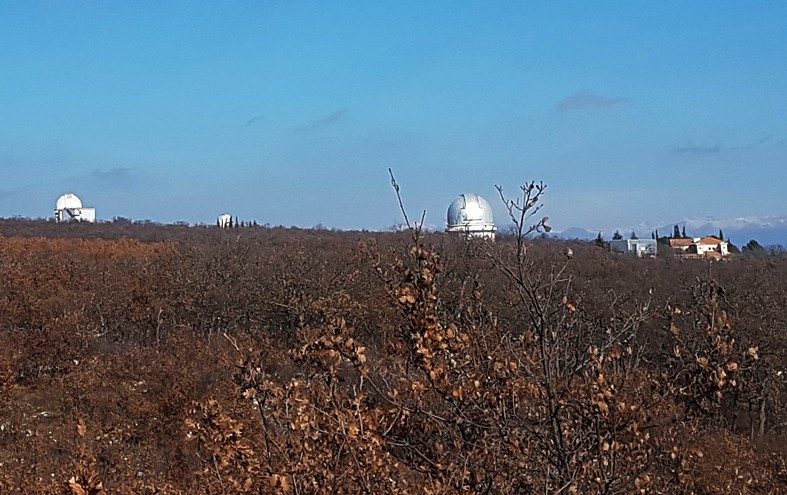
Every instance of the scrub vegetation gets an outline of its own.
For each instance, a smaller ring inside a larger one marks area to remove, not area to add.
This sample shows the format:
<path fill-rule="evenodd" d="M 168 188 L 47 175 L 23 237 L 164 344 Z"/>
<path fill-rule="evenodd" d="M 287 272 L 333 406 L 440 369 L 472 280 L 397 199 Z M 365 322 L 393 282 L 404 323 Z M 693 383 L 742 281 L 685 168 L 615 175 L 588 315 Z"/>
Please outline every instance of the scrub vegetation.
<path fill-rule="evenodd" d="M 640 260 L 613 254 L 590 243 L 539 239 L 547 221 L 536 214 L 541 188 L 526 184 L 518 201 L 508 203 L 516 229 L 492 243 L 409 229 L 395 234 L 254 227 L 228 229 L 124 223 L 86 225 L 18 220 L 0 221 L 0 493 L 99 494 L 369 493 L 416 494 L 629 493 L 706 494 L 787 492 L 785 378 L 787 364 L 787 257 L 747 257 L 724 263 L 687 262 L 669 258 Z"/>

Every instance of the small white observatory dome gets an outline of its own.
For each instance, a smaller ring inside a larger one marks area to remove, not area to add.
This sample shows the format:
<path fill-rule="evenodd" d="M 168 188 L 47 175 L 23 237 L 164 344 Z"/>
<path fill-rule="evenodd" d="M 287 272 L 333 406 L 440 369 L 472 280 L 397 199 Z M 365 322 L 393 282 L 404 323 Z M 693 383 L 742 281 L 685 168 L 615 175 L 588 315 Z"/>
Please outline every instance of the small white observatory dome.
<path fill-rule="evenodd" d="M 58 198 L 54 212 L 55 220 L 59 222 L 72 220 L 92 222 L 96 222 L 96 215 L 95 208 L 91 207 L 84 207 L 82 202 L 78 196 L 72 193 L 66 193 Z"/>
<path fill-rule="evenodd" d="M 66 193 L 58 198 L 56 205 L 55 210 L 77 209 L 81 209 L 83 205 L 79 197 L 72 193 Z"/>
<path fill-rule="evenodd" d="M 496 230 L 491 206 L 485 198 L 473 193 L 465 193 L 456 198 L 449 206 L 447 214 L 447 232 L 462 232 L 469 236 L 476 236 L 485 238 L 494 239 Z"/>
<path fill-rule="evenodd" d="M 228 228 L 232 226 L 232 216 L 228 213 L 223 213 L 218 216 L 217 221 L 217 225 L 221 228 Z"/>

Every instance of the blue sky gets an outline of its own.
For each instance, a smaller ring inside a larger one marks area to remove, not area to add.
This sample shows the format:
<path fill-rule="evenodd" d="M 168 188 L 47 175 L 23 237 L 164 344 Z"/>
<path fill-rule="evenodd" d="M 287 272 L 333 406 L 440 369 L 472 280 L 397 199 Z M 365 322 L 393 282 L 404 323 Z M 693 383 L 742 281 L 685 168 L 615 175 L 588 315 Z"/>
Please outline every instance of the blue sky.
<path fill-rule="evenodd" d="M 495 205 L 498 224 L 506 223 L 494 185 L 514 194 L 523 181 L 543 180 L 548 186 L 544 209 L 557 230 L 575 226 L 592 229 L 666 223 L 694 216 L 728 217 L 787 214 L 783 191 L 787 183 L 787 2 L 585 2 L 262 1 L 246 2 L 0 1 L 0 166 L 6 172 L 0 184 L 0 216 L 47 217 L 60 193 L 75 192 L 105 220 L 117 216 L 166 222 L 212 223 L 223 212 L 269 224 L 383 229 L 401 220 L 386 169 L 393 168 L 412 217 L 427 209 L 427 224 L 442 228 L 447 205 L 461 192 L 478 192 Z"/>

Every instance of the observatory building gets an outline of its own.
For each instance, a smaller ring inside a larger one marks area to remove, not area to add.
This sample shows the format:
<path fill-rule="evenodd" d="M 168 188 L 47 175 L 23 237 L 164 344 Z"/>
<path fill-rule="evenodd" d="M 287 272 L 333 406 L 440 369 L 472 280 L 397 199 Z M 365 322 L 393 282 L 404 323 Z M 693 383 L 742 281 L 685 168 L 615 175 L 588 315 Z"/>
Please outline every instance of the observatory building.
<path fill-rule="evenodd" d="M 658 250 L 658 242 L 654 239 L 620 239 L 618 240 L 611 240 L 609 243 L 610 250 L 613 252 L 619 252 L 633 255 L 640 258 L 647 257 L 656 257 Z"/>
<path fill-rule="evenodd" d="M 232 216 L 228 213 L 223 213 L 218 216 L 217 221 L 217 226 L 221 228 L 229 228 L 233 226 L 232 223 Z"/>
<path fill-rule="evenodd" d="M 456 198 L 449 206 L 447 214 L 447 232 L 459 232 L 463 233 L 469 237 L 479 237 L 494 240 L 496 229 L 494 222 L 492 209 L 490 204 L 482 197 L 473 193 L 465 193 Z"/>
<path fill-rule="evenodd" d="M 96 211 L 94 207 L 84 207 L 79 197 L 72 193 L 66 193 L 57 200 L 54 212 L 55 220 L 59 222 L 75 220 L 77 221 L 96 222 Z"/>

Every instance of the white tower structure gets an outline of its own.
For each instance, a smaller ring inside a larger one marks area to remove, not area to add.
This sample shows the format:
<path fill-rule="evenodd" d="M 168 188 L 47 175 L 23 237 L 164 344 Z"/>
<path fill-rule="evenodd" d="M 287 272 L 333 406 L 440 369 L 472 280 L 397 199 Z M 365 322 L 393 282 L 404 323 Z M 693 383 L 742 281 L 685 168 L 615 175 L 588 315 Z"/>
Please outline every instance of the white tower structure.
<path fill-rule="evenodd" d="M 91 222 L 96 222 L 96 212 L 94 207 L 84 207 L 79 197 L 72 193 L 67 193 L 58 198 L 54 212 L 55 221 L 60 222 L 73 220 Z"/>
<path fill-rule="evenodd" d="M 485 198 L 473 193 L 465 193 L 456 198 L 449 206 L 447 214 L 447 232 L 460 232 L 473 237 L 479 237 L 494 240 L 497 228 L 494 223 L 493 214 L 491 206 Z"/>
<path fill-rule="evenodd" d="M 229 213 L 225 213 L 220 215 L 219 215 L 217 219 L 217 225 L 221 228 L 228 228 L 232 226 L 232 217 Z"/>

